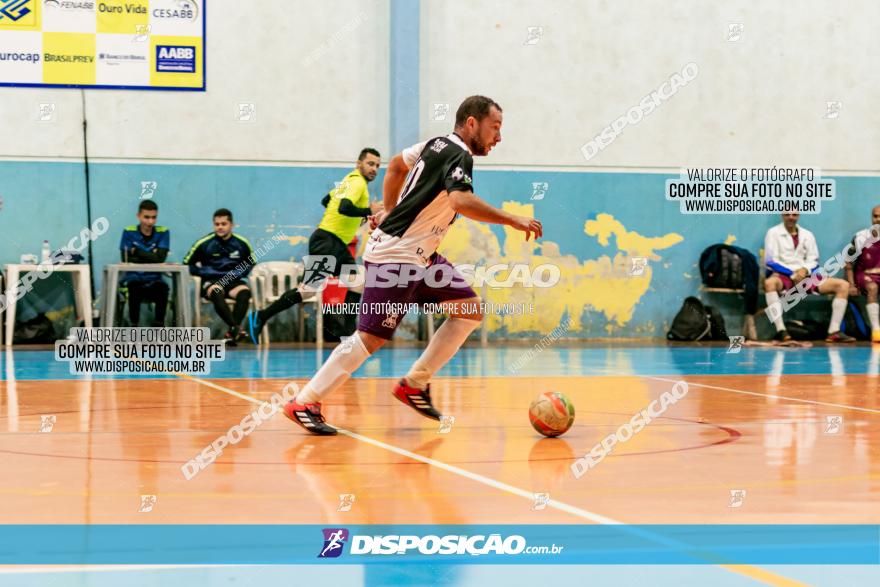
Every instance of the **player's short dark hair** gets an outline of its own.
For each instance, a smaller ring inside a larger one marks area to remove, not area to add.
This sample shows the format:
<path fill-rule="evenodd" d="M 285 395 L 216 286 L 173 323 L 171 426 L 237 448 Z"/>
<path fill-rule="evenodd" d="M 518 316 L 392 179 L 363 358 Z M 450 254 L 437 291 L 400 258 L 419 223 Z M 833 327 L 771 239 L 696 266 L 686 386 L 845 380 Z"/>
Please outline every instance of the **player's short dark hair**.
<path fill-rule="evenodd" d="M 374 148 L 368 147 L 362 149 L 358 157 L 358 161 L 363 161 L 368 154 L 373 155 L 381 159 L 381 154 Z"/>
<path fill-rule="evenodd" d="M 228 209 L 224 208 L 220 208 L 215 211 L 212 218 L 221 217 L 228 217 L 230 224 L 233 220 L 232 212 Z"/>
<path fill-rule="evenodd" d="M 139 213 L 144 210 L 153 211 L 158 211 L 158 205 L 152 200 L 147 199 L 141 201 L 138 208 Z"/>
<path fill-rule="evenodd" d="M 475 95 L 467 98 L 461 103 L 457 110 L 455 124 L 456 128 L 463 126 L 469 117 L 473 116 L 479 122 L 489 114 L 490 110 L 493 106 L 501 113 L 502 109 L 494 100 L 487 97 L 479 95 Z"/>

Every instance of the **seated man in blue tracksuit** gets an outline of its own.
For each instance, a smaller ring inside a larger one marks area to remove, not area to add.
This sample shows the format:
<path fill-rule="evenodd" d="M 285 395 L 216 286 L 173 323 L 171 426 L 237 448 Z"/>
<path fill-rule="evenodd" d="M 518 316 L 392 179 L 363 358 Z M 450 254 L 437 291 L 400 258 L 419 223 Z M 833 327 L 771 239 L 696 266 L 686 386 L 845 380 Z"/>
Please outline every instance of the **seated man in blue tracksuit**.
<path fill-rule="evenodd" d="M 165 227 L 157 226 L 158 206 L 153 200 L 143 200 L 138 207 L 138 225 L 127 226 L 123 231 L 120 244 L 121 259 L 125 263 L 165 263 L 170 247 L 170 231 Z M 164 325 L 170 286 L 164 281 L 161 273 L 149 272 L 126 272 L 120 284 L 128 290 L 129 317 L 132 326 L 137 328 L 140 318 L 140 307 L 143 302 L 151 302 L 155 304 L 155 312 L 154 321 L 151 325 L 155 327 Z"/>
<path fill-rule="evenodd" d="M 249 242 L 243 237 L 233 233 L 233 217 L 231 211 L 222 207 L 213 214 L 214 232 L 207 235 L 196 242 L 182 261 L 189 266 L 191 274 L 198 276 L 202 279 L 201 296 L 211 301 L 219 317 L 227 324 L 228 328 L 225 338 L 230 346 L 235 346 L 237 341 L 242 335 L 239 327 L 248 309 L 251 297 L 251 293 L 245 280 L 255 263 L 254 251 Z M 232 312 L 226 303 L 226 297 L 236 300 Z"/>

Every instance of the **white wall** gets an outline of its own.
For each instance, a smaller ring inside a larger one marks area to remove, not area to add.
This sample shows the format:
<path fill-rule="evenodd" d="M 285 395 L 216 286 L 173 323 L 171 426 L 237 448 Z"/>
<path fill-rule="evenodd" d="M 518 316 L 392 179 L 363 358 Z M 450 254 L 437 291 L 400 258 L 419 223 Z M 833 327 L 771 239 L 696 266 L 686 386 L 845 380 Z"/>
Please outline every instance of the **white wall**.
<path fill-rule="evenodd" d="M 372 145 L 387 153 L 388 137 L 388 2 L 384 0 L 261 0 L 257 3 L 212 0 L 208 3 L 207 93 L 92 90 L 86 92 L 90 155 L 95 158 L 172 159 L 268 161 L 274 160 L 341 163 L 353 162 L 361 146 Z M 6 116 L 0 139 L 0 157 L 80 157 L 82 153 L 80 90 L 0 88 L 0 102 L 5 113 L 16 112 L 18 116 Z M 38 103 L 55 102 L 57 119 L 54 123 L 37 123 Z M 256 103 L 256 123 L 237 122 L 238 103 Z"/>
<path fill-rule="evenodd" d="M 875 26 L 880 20 L 880 3 L 864 0 L 843 3 L 820 0 L 789 2 L 754 0 L 736 2 L 567 0 L 550 2 L 535 0 L 425 0 L 422 4 L 422 39 L 421 114 L 423 136 L 449 131 L 451 122 L 429 122 L 431 104 L 450 102 L 450 118 L 462 97 L 479 92 L 496 99 L 505 110 L 504 142 L 484 161 L 486 165 L 622 166 L 639 168 L 749 164 L 814 166 L 837 170 L 880 170 L 880 110 L 876 106 L 880 88 L 880 49 Z M 699 65 L 699 76 L 635 127 L 628 127 L 612 145 L 587 162 L 579 148 L 691 60 Z M 535 45 L 525 45 L 527 26 L 543 26 L 543 38 Z M 827 101 L 843 102 L 838 119 L 823 119 Z M 739 42 L 728 42 L 728 24 L 741 22 L 745 28 Z"/>

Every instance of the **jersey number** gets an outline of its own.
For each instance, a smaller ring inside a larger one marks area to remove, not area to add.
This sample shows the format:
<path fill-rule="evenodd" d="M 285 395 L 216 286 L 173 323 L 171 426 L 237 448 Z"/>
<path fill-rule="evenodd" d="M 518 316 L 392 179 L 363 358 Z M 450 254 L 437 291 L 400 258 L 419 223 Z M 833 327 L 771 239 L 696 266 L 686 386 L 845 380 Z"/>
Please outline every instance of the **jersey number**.
<path fill-rule="evenodd" d="M 401 201 L 411 192 L 425 167 L 425 160 L 420 159 L 410 171 L 406 179 L 405 184 L 400 196 L 398 203 Z"/>

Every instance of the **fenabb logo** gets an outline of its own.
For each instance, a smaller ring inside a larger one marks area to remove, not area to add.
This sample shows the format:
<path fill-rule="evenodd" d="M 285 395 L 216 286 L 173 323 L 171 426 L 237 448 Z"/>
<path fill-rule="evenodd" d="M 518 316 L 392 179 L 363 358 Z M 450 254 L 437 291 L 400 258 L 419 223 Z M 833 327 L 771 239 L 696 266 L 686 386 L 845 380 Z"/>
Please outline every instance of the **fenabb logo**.
<path fill-rule="evenodd" d="M 94 2 L 87 1 L 65 0 L 44 0 L 44 4 L 46 8 L 55 10 L 58 9 L 68 11 L 74 11 L 78 10 L 87 11 L 94 11 L 95 7 Z"/>

